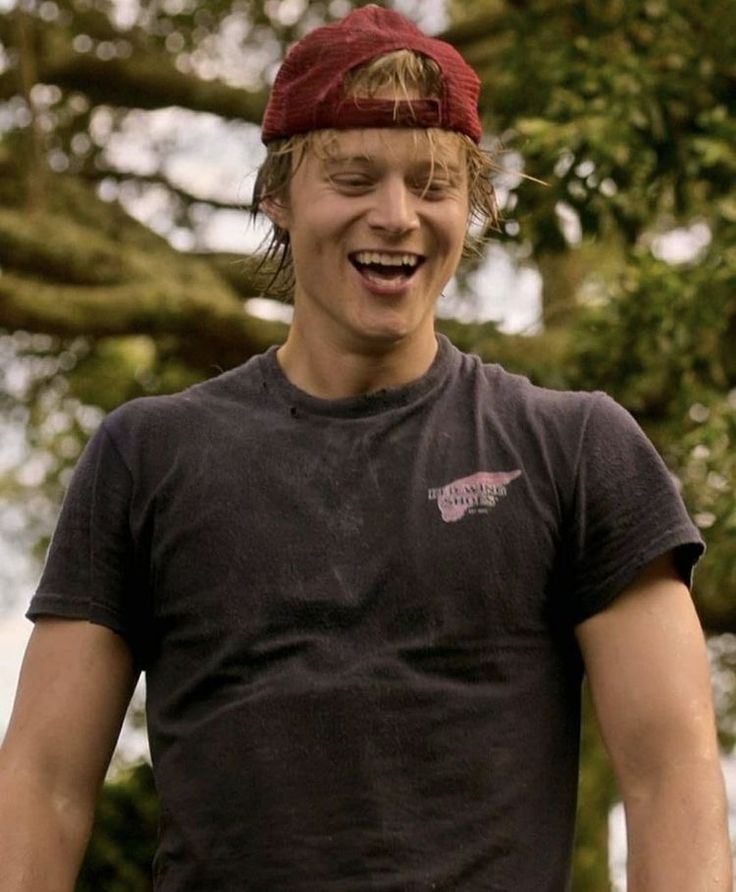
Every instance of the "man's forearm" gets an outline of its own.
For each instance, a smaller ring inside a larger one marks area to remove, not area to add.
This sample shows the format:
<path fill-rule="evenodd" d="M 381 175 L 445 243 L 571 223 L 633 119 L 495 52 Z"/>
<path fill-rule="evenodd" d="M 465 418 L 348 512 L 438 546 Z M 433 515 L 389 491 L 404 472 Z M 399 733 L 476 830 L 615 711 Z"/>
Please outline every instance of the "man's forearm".
<path fill-rule="evenodd" d="M 732 892 L 732 867 L 727 818 L 727 808 L 722 774 L 719 763 L 711 763 L 689 768 L 681 766 L 675 771 L 664 772 L 656 779 L 625 797 L 628 845 L 628 892 Z"/>
<path fill-rule="evenodd" d="M 50 795 L 48 790 L 17 773 L 5 770 L 0 766 L 0 892 L 73 892 L 77 875 L 91 829 L 91 815 L 87 816 L 78 808 Z"/>

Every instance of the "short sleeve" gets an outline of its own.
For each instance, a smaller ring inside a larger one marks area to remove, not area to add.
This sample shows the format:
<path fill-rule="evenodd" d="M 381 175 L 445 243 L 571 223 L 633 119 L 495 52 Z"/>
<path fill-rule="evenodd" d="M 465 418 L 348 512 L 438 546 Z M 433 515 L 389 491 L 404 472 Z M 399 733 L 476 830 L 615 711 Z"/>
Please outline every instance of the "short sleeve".
<path fill-rule="evenodd" d="M 635 579 L 636 575 L 651 561 L 669 551 L 674 552 L 678 570 L 685 582 L 690 585 L 692 569 L 704 550 L 702 539 L 687 513 L 673 476 L 651 443 L 629 413 L 604 394 L 595 394 L 580 445 L 566 554 L 567 578 L 571 587 L 573 620 L 579 622 L 602 610 Z"/>
<path fill-rule="evenodd" d="M 49 548 L 41 579 L 26 615 L 33 621 L 43 616 L 83 619 L 109 628 L 125 637 L 139 663 L 143 662 L 143 648 L 146 581 L 131 533 L 129 519 L 132 484 L 130 475 L 104 424 L 87 445 L 74 472 Z"/>

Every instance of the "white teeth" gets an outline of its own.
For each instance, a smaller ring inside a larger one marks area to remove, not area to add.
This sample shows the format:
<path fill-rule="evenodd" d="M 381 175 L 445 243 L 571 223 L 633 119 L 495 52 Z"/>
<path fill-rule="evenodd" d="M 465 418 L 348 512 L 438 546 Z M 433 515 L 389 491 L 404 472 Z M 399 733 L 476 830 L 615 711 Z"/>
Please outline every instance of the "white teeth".
<path fill-rule="evenodd" d="M 417 265 L 419 259 L 417 255 L 411 254 L 391 254 L 379 252 L 361 251 L 354 254 L 354 259 L 361 264 L 379 264 L 385 266 L 400 266 L 404 265 L 413 267 Z"/>

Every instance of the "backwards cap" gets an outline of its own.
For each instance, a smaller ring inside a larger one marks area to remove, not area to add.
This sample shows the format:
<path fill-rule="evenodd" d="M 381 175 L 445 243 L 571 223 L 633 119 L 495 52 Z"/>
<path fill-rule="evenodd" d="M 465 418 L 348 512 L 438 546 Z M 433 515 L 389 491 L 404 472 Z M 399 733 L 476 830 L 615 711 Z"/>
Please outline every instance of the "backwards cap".
<path fill-rule="evenodd" d="M 444 41 L 426 36 L 414 25 L 398 13 L 371 5 L 354 11 L 339 22 L 315 29 L 292 46 L 276 77 L 264 115 L 262 137 L 264 143 L 320 129 L 351 129 L 381 127 L 435 127 L 465 134 L 476 142 L 480 141 L 481 129 L 477 106 L 480 89 L 479 78 L 454 47 Z M 402 101 L 391 99 L 348 97 L 344 91 L 345 77 L 351 70 L 379 56 L 402 49 L 406 49 L 430 58 L 439 66 L 442 78 L 442 97 Z"/>

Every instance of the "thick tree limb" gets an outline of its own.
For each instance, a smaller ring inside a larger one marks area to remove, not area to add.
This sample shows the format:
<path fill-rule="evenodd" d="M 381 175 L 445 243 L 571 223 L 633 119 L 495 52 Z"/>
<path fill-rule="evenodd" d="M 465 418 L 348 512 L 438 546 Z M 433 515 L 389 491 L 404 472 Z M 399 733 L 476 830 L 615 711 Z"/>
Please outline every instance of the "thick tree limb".
<path fill-rule="evenodd" d="M 483 12 L 468 19 L 451 25 L 437 37 L 450 43 L 464 54 L 469 47 L 484 41 L 493 34 L 506 27 L 508 22 L 508 0 L 485 0 Z"/>
<path fill-rule="evenodd" d="M 227 85 L 219 81 L 209 81 L 181 72 L 172 65 L 164 53 L 153 54 L 141 53 L 126 59 L 101 60 L 91 55 L 73 54 L 41 67 L 39 73 L 41 80 L 64 88 L 82 91 L 91 101 L 130 108 L 151 109 L 174 106 L 216 114 L 224 118 L 260 123 L 265 105 L 266 95 Z"/>
<path fill-rule="evenodd" d="M 51 213 L 33 213 L 0 207 L 0 261 L 5 269 L 32 273 L 35 278 L 42 277 L 46 283 L 55 281 L 68 285 L 109 285 L 123 282 L 143 272 L 135 269 L 134 252 L 123 249 L 103 235 L 64 216 Z M 142 257 L 138 259 L 138 266 L 144 261 Z"/>
<path fill-rule="evenodd" d="M 74 50 L 66 32 L 57 26 L 39 21 L 41 51 L 38 55 L 38 81 L 84 93 L 92 102 L 129 108 L 154 109 L 174 105 L 193 110 L 213 113 L 224 118 L 260 123 L 267 96 L 266 92 L 254 92 L 214 80 L 208 81 L 181 71 L 174 65 L 174 56 L 163 50 L 154 50 L 144 46 L 144 36 L 137 31 L 120 32 L 102 25 L 98 14 L 87 29 L 96 38 L 110 41 L 114 37 L 129 40 L 133 48 L 132 56 L 103 61 L 92 53 L 80 53 Z M 505 2 L 494 0 L 489 9 L 471 20 L 449 28 L 442 37 L 455 45 L 473 63 L 488 65 L 489 54 L 488 38 L 502 28 L 507 6 Z M 9 70 L 0 75 L 0 99 L 7 99 L 17 93 L 17 80 L 14 72 Z"/>
<path fill-rule="evenodd" d="M 232 210 L 250 212 L 250 206 L 240 202 L 231 202 L 196 194 L 177 184 L 164 174 L 154 174 L 144 175 L 133 172 L 102 167 L 98 168 L 89 167 L 80 172 L 80 176 L 92 182 L 99 182 L 106 179 L 111 179 L 117 182 L 124 182 L 128 181 L 150 185 L 160 185 L 177 197 L 186 205 L 198 203 L 205 204 L 219 210 Z"/>
<path fill-rule="evenodd" d="M 157 109 L 174 105 L 197 111 L 209 112 L 225 118 L 260 123 L 267 95 L 263 92 L 255 92 L 214 80 L 208 80 L 180 71 L 174 63 L 174 56 L 165 51 L 145 48 L 137 41 L 129 58 L 116 57 L 108 60 L 99 59 L 93 52 L 80 53 L 74 49 L 69 34 L 64 29 L 36 20 L 38 30 L 36 79 L 40 82 L 83 93 L 94 103 L 130 108 Z M 19 92 L 16 72 L 10 68 L 0 75 L 0 99 L 8 99 Z M 126 33 L 122 32 L 118 36 L 126 39 Z"/>
<path fill-rule="evenodd" d="M 187 348 L 187 355 L 197 354 L 200 363 L 210 363 L 215 359 L 226 367 L 265 349 L 279 337 L 283 327 L 250 317 L 227 286 L 209 273 L 204 264 L 193 260 L 182 264 L 181 275 L 175 280 L 96 287 L 55 286 L 10 274 L 0 276 L 0 327 L 72 337 L 79 335 L 95 338 L 110 336 L 148 335 L 152 337 L 171 336 L 199 345 L 197 349 Z"/>

